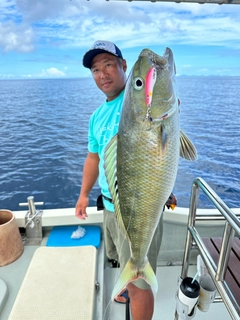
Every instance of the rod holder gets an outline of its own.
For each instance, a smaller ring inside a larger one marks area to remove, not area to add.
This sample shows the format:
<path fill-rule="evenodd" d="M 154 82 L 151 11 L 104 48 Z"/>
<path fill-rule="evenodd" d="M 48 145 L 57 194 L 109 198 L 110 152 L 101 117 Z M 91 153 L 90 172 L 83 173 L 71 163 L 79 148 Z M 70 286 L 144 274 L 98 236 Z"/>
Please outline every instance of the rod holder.
<path fill-rule="evenodd" d="M 25 217 L 25 221 L 26 235 L 25 245 L 38 245 L 41 243 L 42 239 L 42 210 L 36 210 L 36 205 L 42 205 L 45 203 L 43 202 L 38 202 L 34 203 L 34 197 L 32 196 L 27 197 L 28 202 L 26 203 L 19 203 L 19 206 L 28 206 L 29 210 L 26 215 Z"/>

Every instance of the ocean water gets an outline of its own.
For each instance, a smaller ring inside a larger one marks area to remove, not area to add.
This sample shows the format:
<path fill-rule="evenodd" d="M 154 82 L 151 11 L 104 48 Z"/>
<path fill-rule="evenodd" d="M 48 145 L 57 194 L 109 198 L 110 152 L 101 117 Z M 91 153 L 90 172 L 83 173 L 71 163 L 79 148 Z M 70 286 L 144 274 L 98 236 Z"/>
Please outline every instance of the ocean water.
<path fill-rule="evenodd" d="M 96 87 L 92 79 L 78 79 L 32 80 L 16 80 L 0 81 L 0 208 L 12 210 L 20 210 L 19 202 L 26 202 L 29 195 L 33 195 L 35 200 L 44 202 L 44 209 L 74 207 L 78 197 L 81 184 L 83 166 L 87 151 L 87 140 L 88 122 L 91 114 L 104 100 L 104 96 Z M 177 77 L 181 102 L 181 127 L 193 142 L 198 150 L 198 159 L 195 163 L 180 159 L 177 179 L 174 188 L 174 192 L 178 199 L 178 206 L 186 208 L 189 204 L 192 181 L 197 177 L 202 177 L 217 193 L 230 208 L 240 207 L 240 149 L 239 145 L 240 137 L 240 103 L 239 99 L 240 77 Z M 200 193 L 199 208 L 213 207 L 204 194 Z M 90 195 L 90 205 L 95 205 L 96 199 L 100 191 L 96 183 Z"/>

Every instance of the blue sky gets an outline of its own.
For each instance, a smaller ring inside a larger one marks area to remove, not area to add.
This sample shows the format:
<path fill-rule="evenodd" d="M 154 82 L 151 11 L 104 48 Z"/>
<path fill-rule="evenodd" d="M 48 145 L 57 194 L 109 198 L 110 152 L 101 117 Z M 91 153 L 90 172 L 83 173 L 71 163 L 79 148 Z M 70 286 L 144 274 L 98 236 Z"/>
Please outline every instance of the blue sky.
<path fill-rule="evenodd" d="M 82 67 L 82 56 L 91 46 L 95 40 L 109 40 L 115 42 L 120 48 L 128 63 L 128 71 L 132 67 L 142 49 L 147 47 L 162 55 L 166 46 L 170 47 L 174 53 L 178 75 L 201 75 L 240 76 L 240 5 L 214 5 L 208 4 L 202 5 L 196 4 L 161 2 L 132 1 L 78 0 L 0 0 L 0 79 L 53 78 L 70 78 L 91 76 L 89 70 Z"/>

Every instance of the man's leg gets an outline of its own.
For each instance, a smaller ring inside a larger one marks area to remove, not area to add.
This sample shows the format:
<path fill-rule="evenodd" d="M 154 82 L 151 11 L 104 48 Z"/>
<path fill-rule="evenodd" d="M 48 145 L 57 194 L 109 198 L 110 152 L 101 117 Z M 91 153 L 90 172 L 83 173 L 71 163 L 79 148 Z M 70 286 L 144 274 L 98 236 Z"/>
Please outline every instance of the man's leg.
<path fill-rule="evenodd" d="M 154 297 L 151 288 L 147 289 L 141 289 L 137 287 L 132 283 L 129 283 L 127 287 L 128 291 L 128 294 L 130 298 L 130 302 L 132 318 L 135 320 L 151 320 L 153 315 L 154 309 Z"/>
<path fill-rule="evenodd" d="M 119 259 L 116 246 L 114 240 L 113 235 L 117 233 L 118 231 L 118 229 L 114 220 L 114 213 L 104 209 L 104 224 L 103 222 L 104 237 L 106 253 L 107 257 L 112 260 L 117 260 Z"/>
<path fill-rule="evenodd" d="M 138 280 L 128 284 L 127 287 L 130 300 L 130 305 L 132 317 L 133 320 L 151 320 L 153 316 L 154 310 L 154 296 L 151 288 L 144 280 L 140 278 Z M 159 252 L 161 244 L 163 229 L 163 215 L 162 215 L 154 235 L 148 254 L 149 261 L 155 273 L 157 268 L 157 259 Z"/>
<path fill-rule="evenodd" d="M 118 227 L 116 222 L 115 213 L 104 209 L 104 222 L 103 226 L 104 230 L 104 239 L 105 243 L 106 253 L 107 256 L 110 260 L 119 261 L 119 257 L 117 251 L 116 244 L 115 246 L 116 240 L 117 239 L 118 239 L 120 231 Z M 126 299 L 125 297 L 121 295 L 125 290 L 125 288 L 120 294 L 115 297 L 115 301 L 116 301 L 120 303 L 126 303 Z M 117 267 L 117 262 L 116 265 Z"/>

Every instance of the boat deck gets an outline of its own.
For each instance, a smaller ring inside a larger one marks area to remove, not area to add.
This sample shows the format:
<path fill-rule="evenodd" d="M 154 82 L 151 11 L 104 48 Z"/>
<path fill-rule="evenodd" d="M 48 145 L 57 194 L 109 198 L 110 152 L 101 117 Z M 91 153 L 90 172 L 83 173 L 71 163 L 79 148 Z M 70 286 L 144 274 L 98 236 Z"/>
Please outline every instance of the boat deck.
<path fill-rule="evenodd" d="M 175 295 L 177 290 L 177 282 L 178 278 L 181 273 L 181 266 L 159 266 L 157 270 L 157 276 L 159 285 L 159 289 L 155 297 L 155 309 L 154 313 L 153 320 L 174 320 L 174 315 L 175 311 L 176 303 Z M 211 319 L 226 320 L 230 320 L 231 318 L 228 312 L 223 303 L 213 303 L 210 307 L 209 311 L 205 313 L 197 309 L 194 319 L 199 320 L 207 320 Z M 110 302 L 106 311 L 106 314 L 103 320 L 121 320 L 125 319 L 125 305 L 120 304 L 115 302 Z M 104 271 L 111 279 L 110 285 L 107 286 L 107 292 L 108 302 L 110 299 L 112 289 L 112 285 L 116 280 L 118 273 L 119 272 L 114 269 L 109 268 Z M 193 276 L 196 272 L 196 266 L 190 266 L 189 271 L 189 276 Z"/>
<path fill-rule="evenodd" d="M 155 297 L 155 307 L 153 320 L 174 320 L 176 303 L 176 294 L 178 287 L 178 280 L 181 274 L 187 227 L 187 217 L 186 208 L 173 213 L 167 210 L 164 212 L 164 218 L 163 239 L 158 260 L 157 276 L 159 285 L 159 289 Z M 52 210 L 45 210 L 42 218 L 43 232 L 44 237 L 39 245 L 25 245 L 22 256 L 12 263 L 6 266 L 0 268 L 0 320 L 8 320 L 12 310 L 16 309 L 15 305 L 19 300 L 19 294 L 22 290 L 23 284 L 26 283 L 25 278 L 33 261 L 36 261 L 34 257 L 37 249 L 46 246 L 51 231 L 53 226 L 78 225 L 79 221 L 74 214 L 74 208 L 72 209 Z M 121 320 L 125 319 L 125 305 L 110 301 L 111 294 L 119 274 L 119 268 L 111 268 L 106 258 L 104 250 L 104 243 L 102 240 L 100 246 L 97 250 L 95 285 L 93 304 L 89 305 L 91 309 L 94 303 L 94 311 L 91 319 L 85 317 L 82 313 L 78 312 L 76 317 L 66 317 L 61 313 L 57 320 L 67 320 L 71 319 L 82 320 Z M 215 303 L 210 306 L 209 312 L 204 313 L 197 309 L 196 315 L 193 319 L 200 320 L 208 319 L 229 320 L 232 318 L 223 303 Z M 206 223 L 199 221 L 198 228 L 203 237 L 221 237 L 223 233 L 224 223 L 220 221 L 211 221 Z M 188 262 L 190 264 L 186 276 L 193 276 L 196 274 L 197 250 L 194 249 Z M 86 223 L 94 224 L 102 227 L 102 215 L 93 208 Z M 53 320 L 53 318 L 45 315 L 44 318 L 22 317 L 18 315 L 13 320 Z M 18 226 L 21 228 L 25 226 L 25 212 L 20 212 L 17 214 Z M 54 296 L 62 285 L 61 281 L 68 278 L 61 271 L 62 279 L 53 283 L 54 289 Z M 46 288 L 40 280 L 41 291 L 44 296 L 44 290 L 50 287 L 48 282 Z M 76 279 L 75 272 L 71 272 L 70 283 Z M 31 303 L 25 305 L 31 310 L 34 304 L 34 299 L 31 299 Z M 35 303 L 38 309 L 46 307 L 41 303 Z M 77 307 L 81 306 L 82 300 L 80 298 L 77 302 Z M 8 292 L 5 296 L 5 282 L 6 283 Z M 39 272 L 39 278 L 43 275 L 40 267 Z M 35 289 L 33 294 L 37 295 L 39 291 Z M 57 262 L 55 271 L 59 270 Z M 84 254 L 80 259 L 84 261 Z M 87 278 L 86 273 L 81 276 Z M 71 291 L 67 296 L 71 298 Z M 86 287 L 91 285 L 88 281 Z M 236 213 L 240 213 L 238 208 Z M 52 305 L 53 309 L 57 306 Z M 63 307 L 65 302 L 63 299 Z M 52 278 L 48 281 L 51 282 Z"/>
<path fill-rule="evenodd" d="M 125 305 L 110 301 L 111 292 L 118 276 L 119 269 L 110 268 L 105 262 L 105 268 L 103 267 L 104 255 L 103 243 L 98 250 L 97 282 L 99 282 L 100 290 L 96 291 L 95 308 L 94 320 L 121 320 L 125 319 Z M 181 272 L 181 266 L 162 266 L 159 264 L 157 271 L 157 276 L 159 284 L 159 290 L 155 297 L 155 310 L 153 320 L 161 320 L 159 319 L 169 320 L 174 319 L 174 315 L 176 303 L 175 297 L 177 289 L 177 282 Z M 4 305 L 0 316 L 1 320 L 7 320 L 15 301 L 29 265 L 38 246 L 25 246 L 22 256 L 14 262 L 4 267 L 0 267 L 0 278 L 6 282 L 8 289 L 8 295 L 7 300 Z M 198 310 L 195 319 L 198 320 L 210 319 L 227 320 L 231 319 L 223 303 L 215 303 L 210 306 L 210 309 L 206 314 Z M 196 265 L 189 267 L 189 276 L 193 276 L 196 272 Z M 90 320 L 85 318 L 80 314 L 78 319 Z M 47 240 L 43 240 L 42 245 L 44 246 Z M 104 268 L 104 275 L 100 274 Z M 52 320 L 45 317 L 43 320 Z M 103 314 L 105 315 L 103 317 L 99 316 Z M 39 307 L 44 309 L 44 306 Z"/>

